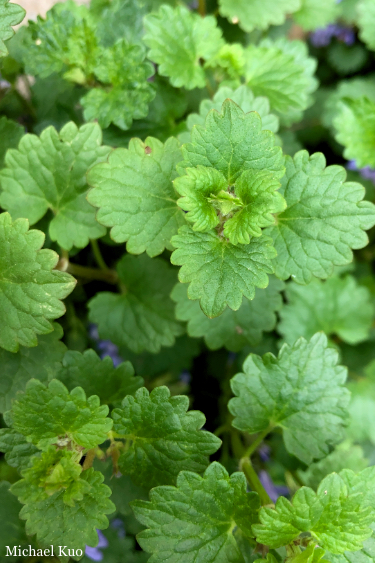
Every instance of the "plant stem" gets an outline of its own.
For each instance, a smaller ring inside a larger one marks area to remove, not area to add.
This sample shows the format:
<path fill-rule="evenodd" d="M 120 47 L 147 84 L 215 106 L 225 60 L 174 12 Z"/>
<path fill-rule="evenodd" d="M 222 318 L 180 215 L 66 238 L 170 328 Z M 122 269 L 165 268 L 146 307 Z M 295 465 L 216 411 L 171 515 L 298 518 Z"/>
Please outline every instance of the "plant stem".
<path fill-rule="evenodd" d="M 91 467 L 96 456 L 96 448 L 92 448 L 94 449 L 90 449 L 87 453 L 85 459 L 83 463 L 83 470 L 85 470 Z"/>
<path fill-rule="evenodd" d="M 86 278 L 88 280 L 95 280 L 104 281 L 108 283 L 115 284 L 118 282 L 118 276 L 117 272 L 108 269 L 106 270 L 101 270 L 87 267 L 75 264 L 69 263 L 65 271 L 71 274 L 76 277 Z"/>
<path fill-rule="evenodd" d="M 198 11 L 199 13 L 203 18 L 206 14 L 206 0 L 198 0 Z"/>
<path fill-rule="evenodd" d="M 240 468 L 244 473 L 249 484 L 252 490 L 258 493 L 262 505 L 273 504 L 268 494 L 261 483 L 258 476 L 255 471 L 253 467 L 249 458 L 243 457 L 240 462 Z"/>
<path fill-rule="evenodd" d="M 264 431 L 260 433 L 256 439 L 249 447 L 245 452 L 243 457 L 249 457 L 249 459 L 263 441 L 266 436 L 272 431 L 273 427 L 269 425 Z"/>
<path fill-rule="evenodd" d="M 101 270 L 106 270 L 110 270 L 109 269 L 105 262 L 101 253 L 99 245 L 97 240 L 91 239 L 90 238 L 90 242 L 93 253 L 96 261 Z"/>

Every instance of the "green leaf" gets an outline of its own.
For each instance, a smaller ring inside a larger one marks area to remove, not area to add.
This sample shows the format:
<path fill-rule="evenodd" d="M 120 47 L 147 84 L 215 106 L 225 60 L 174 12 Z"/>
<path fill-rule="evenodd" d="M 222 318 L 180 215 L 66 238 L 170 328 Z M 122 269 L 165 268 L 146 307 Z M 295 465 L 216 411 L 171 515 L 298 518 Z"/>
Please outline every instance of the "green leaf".
<path fill-rule="evenodd" d="M 54 215 L 49 226 L 50 238 L 68 251 L 73 245 L 79 248 L 86 247 L 90 238 L 95 239 L 105 235 L 105 229 L 95 221 L 95 210 L 86 200 L 87 189 L 86 172 L 93 165 L 106 159 L 112 148 L 101 145 L 102 137 L 100 127 L 96 124 L 88 124 L 79 128 L 71 121 L 58 133 L 52 126 L 45 129 L 39 137 L 29 134 L 23 136 L 17 150 L 9 150 L 5 158 L 6 166 L 0 173 L 0 180 L 3 191 L 0 195 L 0 203 L 14 218 L 27 217 L 32 225 L 40 220 L 50 208 Z"/>
<path fill-rule="evenodd" d="M 182 158 L 179 142 L 171 137 L 164 145 L 156 139 L 149 137 L 143 142 L 139 139 L 131 139 L 128 149 L 118 149 L 111 154 L 107 163 L 97 165 L 88 173 L 88 181 L 93 188 L 88 195 L 88 201 L 99 208 L 96 218 L 103 225 L 111 228 L 111 238 L 117 242 L 127 242 L 127 251 L 136 255 L 145 252 L 151 257 L 161 254 L 165 248 L 172 250 L 170 239 L 185 222 L 184 214 L 177 205 L 177 195 L 173 187 L 172 180 L 177 176 L 176 165 Z"/>
<path fill-rule="evenodd" d="M 221 114 L 213 110 L 208 113 L 205 122 L 205 128 L 197 126 L 192 129 L 192 142 L 183 146 L 183 154 L 185 159 L 179 166 L 182 174 L 184 168 L 189 168 L 201 166 L 214 168 L 224 176 L 229 185 L 233 185 L 245 171 L 265 171 L 270 173 L 276 178 L 282 178 L 284 171 L 282 153 L 280 147 L 275 146 L 275 137 L 272 132 L 262 130 L 262 123 L 258 114 L 254 112 L 246 113 L 232 100 L 226 100 L 223 104 Z"/>
<path fill-rule="evenodd" d="M 293 498 L 292 503 L 283 497 L 278 498 L 275 509 L 262 507 L 259 516 L 261 524 L 253 526 L 257 541 L 274 548 L 289 544 L 303 532 L 310 532 L 313 538 L 323 549 L 339 554 L 348 551 L 356 551 L 362 548 L 363 542 L 371 536 L 372 532 L 370 525 L 373 517 L 372 510 L 367 504 L 365 496 L 362 492 L 357 492 L 348 488 L 344 480 L 338 475 L 334 473 L 325 478 L 318 487 L 317 493 L 306 487 L 299 489 Z"/>
<path fill-rule="evenodd" d="M 58 255 L 53 251 L 46 249 L 40 250 L 43 244 L 45 236 L 41 231 L 29 230 L 29 225 L 27 219 L 19 219 L 13 222 L 8 213 L 1 213 L 0 218 L 0 309 L 2 320 L 0 327 L 0 347 L 11 352 L 17 352 L 20 345 L 30 347 L 37 346 L 37 334 L 47 334 L 53 331 L 54 327 L 50 321 L 62 316 L 66 309 L 60 300 L 66 297 L 74 288 L 76 282 L 69 274 L 54 270 L 58 260 Z"/>
<path fill-rule="evenodd" d="M 62 361 L 62 367 L 56 372 L 55 377 L 61 381 L 67 388 L 70 391 L 77 387 L 82 387 L 87 396 L 98 395 L 100 399 L 101 404 L 112 404 L 121 400 L 127 395 L 133 395 L 143 384 L 143 379 L 138 376 L 134 376 L 134 369 L 130 362 L 123 362 L 115 368 L 110 357 L 105 357 L 102 361 L 93 350 L 86 350 L 82 355 L 80 352 L 68 350 Z"/>
<path fill-rule="evenodd" d="M 209 112 L 214 109 L 220 112 L 223 104 L 226 99 L 230 99 L 238 105 L 245 114 L 254 111 L 260 115 L 261 119 L 262 129 L 268 130 L 277 133 L 279 126 L 279 122 L 278 117 L 270 112 L 270 106 L 268 98 L 264 97 L 255 97 L 250 88 L 244 84 L 234 90 L 226 86 L 221 86 L 212 99 L 203 100 L 200 104 L 199 110 L 199 114 L 195 113 L 190 114 L 187 119 L 187 127 L 191 130 L 196 125 L 204 126 L 206 118 Z"/>
<path fill-rule="evenodd" d="M 166 5 L 162 5 L 157 13 L 148 14 L 144 19 L 146 34 L 143 39 L 145 43 L 150 49 L 148 58 L 159 65 L 158 71 L 160 75 L 169 77 L 172 85 L 176 87 L 184 87 L 188 90 L 205 87 L 205 74 L 200 61 L 202 59 L 206 60 L 214 56 L 224 43 L 221 37 L 221 30 L 217 26 L 216 20 L 212 15 L 202 18 L 198 15 L 181 6 L 174 9 Z"/>
<path fill-rule="evenodd" d="M 25 18 L 26 12 L 22 7 L 16 4 L 10 3 L 9 4 L 9 0 L 0 0 L 0 57 L 5 57 L 8 53 L 7 47 L 4 42 L 9 39 L 14 35 L 14 31 L 11 26 L 14 26 L 20 23 Z"/>
<path fill-rule="evenodd" d="M 362 200 L 365 194 L 363 186 L 354 182 L 346 182 L 346 170 L 339 166 L 326 166 L 326 160 L 320 152 L 311 156 L 305 151 L 300 151 L 293 158 L 285 156 L 286 173 L 281 181 L 282 185 L 279 193 L 284 196 L 288 208 L 277 216 L 276 225 L 267 229 L 266 234 L 273 239 L 277 254 L 275 261 L 276 276 L 284 280 L 290 276 L 299 283 L 309 283 L 313 277 L 326 278 L 332 274 L 334 265 L 345 265 L 353 260 L 352 250 L 364 247 L 368 242 L 368 238 L 364 231 L 375 225 L 375 208 L 373 204 Z"/>
<path fill-rule="evenodd" d="M 357 20 L 357 24 L 359 28 L 359 35 L 361 39 L 367 46 L 370 50 L 375 50 L 375 38 L 374 34 L 375 30 L 375 6 L 372 0 L 360 0 L 357 5 L 357 12 L 358 16 Z"/>
<path fill-rule="evenodd" d="M 107 416 L 109 410 L 106 405 L 100 406 L 99 398 L 94 395 L 87 399 L 83 389 L 77 386 L 70 394 L 66 387 L 59 381 L 55 379 L 51 381 L 47 387 L 35 379 L 31 379 L 27 384 L 25 393 L 19 395 L 13 403 L 11 414 L 14 429 L 28 438 L 33 443 L 42 449 L 52 444 L 64 446 L 70 443 L 85 448 L 93 448 L 107 439 L 107 434 L 112 426 L 112 422 Z"/>
<path fill-rule="evenodd" d="M 66 347 L 60 340 L 63 334 L 61 326 L 55 323 L 53 332 L 47 335 L 40 336 L 38 340 L 38 346 L 30 348 L 21 346 L 19 350 L 16 354 L 4 350 L 0 350 L 0 363 L 2 367 L 2 375 L 0 381 L 0 412 L 2 413 L 11 408 L 11 402 L 15 398 L 18 391 L 24 391 L 27 381 L 32 378 L 38 379 L 45 384 L 55 373 L 58 368 L 66 350 Z"/>
<path fill-rule="evenodd" d="M 354 159 L 359 168 L 367 166 L 375 168 L 375 153 L 374 149 L 375 143 L 375 102 L 365 97 L 359 99 L 353 100 L 344 98 L 339 106 L 340 110 L 333 122 L 336 132 L 336 140 L 345 146 L 344 155 L 348 160 Z"/>
<path fill-rule="evenodd" d="M 137 257 L 127 254 L 118 262 L 117 269 L 123 289 L 121 294 L 106 292 L 99 293 L 88 303 L 90 321 L 98 324 L 100 338 L 110 340 L 118 346 L 126 346 L 136 353 L 146 350 L 155 353 L 159 352 L 161 346 L 173 346 L 176 337 L 184 332 L 181 324 L 175 320 L 173 303 L 169 296 L 172 289 L 176 282 L 176 273 L 163 259 L 151 259 L 144 255 Z"/>
<path fill-rule="evenodd" d="M 317 64 L 315 59 L 309 58 L 307 45 L 300 41 L 289 41 L 285 38 L 281 38 L 273 42 L 269 39 L 262 40 L 258 46 L 251 45 L 245 49 L 246 66 L 245 73 L 246 81 L 256 96 L 265 96 L 269 99 L 272 111 L 280 113 L 286 126 L 302 118 L 302 112 L 310 106 L 313 102 L 311 95 L 317 88 L 318 83 L 314 75 Z"/>
<path fill-rule="evenodd" d="M 301 9 L 293 14 L 295 21 L 306 31 L 310 31 L 319 28 L 324 28 L 327 24 L 332 23 L 336 20 L 339 14 L 339 8 L 336 0 L 302 0 L 302 4 Z"/>
<path fill-rule="evenodd" d="M 145 48 L 140 44 L 130 44 L 123 38 L 112 47 L 102 51 L 93 70 L 96 77 L 101 82 L 101 87 L 93 87 L 80 101 L 83 107 L 83 114 L 86 121 L 97 120 L 101 128 L 106 128 L 112 123 L 123 130 L 129 129 L 134 119 L 141 119 L 147 115 L 149 102 L 156 96 L 152 85 L 148 80 L 154 73 L 154 68 L 151 63 L 145 61 Z"/>
<path fill-rule="evenodd" d="M 287 450 L 307 464 L 328 454 L 328 444 L 338 443 L 342 437 L 343 426 L 348 418 L 347 409 L 351 395 L 344 385 L 348 374 L 346 368 L 337 365 L 338 355 L 335 350 L 327 346 L 327 338 L 323 333 L 317 333 L 308 341 L 301 337 L 293 346 L 283 345 L 277 358 L 272 354 L 267 352 L 262 358 L 254 354 L 248 356 L 243 366 L 244 372 L 235 375 L 230 384 L 235 397 L 229 401 L 228 407 L 234 418 L 233 427 L 251 434 L 278 427 L 283 428 L 283 437 Z"/>
<path fill-rule="evenodd" d="M 189 401 L 188 396 L 178 396 L 170 397 L 170 391 L 166 386 L 156 388 L 149 394 L 146 388 L 139 389 L 134 397 L 128 396 L 124 398 L 121 409 L 115 409 L 112 414 L 114 421 L 114 431 L 132 441 L 130 446 L 122 454 L 119 460 L 119 466 L 123 474 L 130 475 L 135 484 L 149 488 L 158 485 L 175 483 L 177 476 L 181 470 L 188 470 L 202 473 L 209 463 L 209 456 L 217 451 L 221 444 L 220 440 L 212 434 L 201 429 L 206 420 L 203 414 L 198 411 L 188 411 Z"/>
<path fill-rule="evenodd" d="M 321 480 L 329 474 L 333 472 L 337 473 L 344 469 L 348 469 L 353 471 L 358 472 L 364 469 L 368 466 L 369 462 L 364 456 L 363 449 L 359 446 L 354 446 L 349 442 L 344 442 L 338 446 L 326 457 L 310 465 L 305 471 L 297 470 L 297 474 L 302 483 L 314 489 L 317 488 Z"/>
<path fill-rule="evenodd" d="M 257 289 L 253 301 L 243 298 L 241 306 L 237 312 L 227 308 L 222 315 L 214 319 L 209 319 L 202 311 L 198 302 L 188 299 L 186 286 L 182 284 L 177 284 L 172 291 L 171 297 L 176 303 L 176 319 L 187 322 L 187 329 L 189 336 L 198 338 L 203 336 L 208 347 L 214 351 L 224 346 L 232 351 L 237 352 L 247 345 L 255 346 L 261 341 L 263 331 L 270 331 L 274 329 L 277 321 L 275 312 L 280 310 L 282 306 L 282 298 L 280 293 L 284 288 L 284 283 L 271 276 L 269 286 L 265 289 Z"/>
<path fill-rule="evenodd" d="M 283 24 L 288 14 L 294 12 L 300 8 L 302 0 L 219 0 L 220 14 L 228 19 L 232 23 L 239 23 L 240 27 L 249 33 L 255 29 L 265 30 L 271 25 L 279 25 Z"/>
<path fill-rule="evenodd" d="M 365 369 L 365 375 L 367 376 L 356 381 L 349 382 L 348 386 L 352 395 L 349 407 L 350 419 L 350 423 L 347 431 L 349 438 L 356 442 L 364 442 L 368 441 L 375 446 L 375 363 L 373 360 Z"/>
<path fill-rule="evenodd" d="M 5 546 L 7 544 L 12 547 L 24 541 L 25 539 L 25 535 L 23 523 L 19 520 L 19 513 L 22 507 L 16 498 L 9 492 L 10 483 L 3 481 L 0 484 L 0 516 L 2 524 L 0 531 L 0 545 Z"/>
<path fill-rule="evenodd" d="M 374 308 L 369 290 L 365 287 L 359 286 L 356 280 L 350 275 L 343 278 L 333 277 L 326 281 L 314 280 L 307 286 L 303 286 L 293 283 L 287 284 L 286 295 L 288 302 L 280 312 L 281 321 L 277 328 L 287 342 L 292 343 L 301 335 L 308 339 L 316 332 L 322 330 L 328 335 L 337 335 L 345 342 L 354 345 L 368 338 L 374 315 Z"/>
<path fill-rule="evenodd" d="M 191 282 L 188 289 L 188 298 L 194 300 L 199 298 L 202 311 L 209 317 L 216 317 L 223 313 L 227 305 L 236 312 L 240 308 L 243 295 L 251 301 L 255 295 L 255 287 L 264 288 L 268 286 L 269 279 L 267 274 L 273 273 L 271 261 L 276 255 L 270 238 L 265 236 L 251 239 L 249 244 L 236 246 L 218 236 L 216 232 L 200 233 L 195 232 L 186 225 L 179 229 L 179 234 L 171 239 L 176 249 L 171 256 L 171 262 L 182 267 L 179 273 L 179 280 L 183 283 Z"/>
<path fill-rule="evenodd" d="M 0 167 L 3 167 L 4 163 L 5 155 L 8 149 L 12 148 L 16 148 L 18 144 L 24 133 L 24 128 L 14 121 L 10 120 L 4 116 L 0 118 Z"/>
<path fill-rule="evenodd" d="M 20 472 L 28 467 L 30 464 L 32 456 L 38 453 L 38 449 L 32 444 L 28 442 L 24 436 L 11 428 L 0 428 L 0 451 L 5 453 L 5 459 L 9 466 L 16 468 Z"/>
<path fill-rule="evenodd" d="M 213 168 L 208 168 L 199 165 L 195 168 L 186 168 L 187 175 L 177 178 L 174 182 L 175 188 L 183 197 L 178 200 L 178 205 L 187 212 L 186 219 L 194 224 L 193 231 L 207 232 L 218 226 L 222 229 L 221 222 L 224 222 L 223 232 L 226 238 L 233 244 L 249 244 L 251 237 L 261 237 L 262 229 L 274 223 L 273 213 L 281 212 L 285 209 L 286 203 L 284 199 L 277 191 L 280 185 L 277 176 L 267 171 L 247 170 L 235 181 L 234 185 L 228 185 L 228 181 L 222 173 Z"/>
<path fill-rule="evenodd" d="M 25 504 L 20 513 L 20 517 L 26 521 L 26 534 L 31 535 L 35 534 L 40 545 L 48 547 L 54 545 L 55 553 L 59 553 L 58 546 L 67 546 L 71 549 L 85 551 L 85 545 L 95 546 L 98 542 L 97 529 L 104 529 L 108 527 L 108 519 L 105 515 L 114 512 L 115 506 L 108 498 L 111 493 L 110 488 L 102 484 L 104 476 L 91 468 L 81 473 L 81 481 L 86 484 L 85 490 L 81 500 L 76 499 L 73 506 L 64 503 L 64 489 L 56 492 L 39 500 L 30 500 L 28 495 L 29 489 L 25 491 L 25 496 L 21 496 L 20 501 Z M 61 556 L 60 560 L 67 563 L 70 557 Z M 18 482 L 12 488 L 17 495 Z M 81 558 L 73 556 L 74 561 Z"/>
<path fill-rule="evenodd" d="M 24 57 L 26 70 L 28 74 L 45 78 L 55 73 L 65 72 L 64 77 L 75 82 L 82 84 L 93 78 L 93 71 L 101 52 L 95 32 L 97 23 L 90 17 L 87 6 L 76 6 L 69 4 L 68 9 L 60 3 L 49 10 L 45 20 L 39 16 L 36 22 L 31 22 L 29 26 L 35 41 L 30 41 L 27 47 L 27 53 Z"/>
<path fill-rule="evenodd" d="M 224 467 L 215 462 L 208 467 L 203 477 L 187 471 L 181 472 L 177 479 L 177 487 L 166 486 L 154 488 L 150 493 L 150 502 L 134 501 L 132 506 L 138 520 L 149 528 L 139 534 L 137 538 L 142 548 L 153 555 L 151 559 L 154 563 L 182 561 L 200 563 L 211 561 L 218 563 L 243 563 L 243 558 L 232 531 L 236 526 L 248 537 L 252 537 L 251 524 L 257 520 L 257 512 L 259 505 L 258 494 L 246 492 L 247 486 L 243 473 L 234 473 L 230 477 Z"/>

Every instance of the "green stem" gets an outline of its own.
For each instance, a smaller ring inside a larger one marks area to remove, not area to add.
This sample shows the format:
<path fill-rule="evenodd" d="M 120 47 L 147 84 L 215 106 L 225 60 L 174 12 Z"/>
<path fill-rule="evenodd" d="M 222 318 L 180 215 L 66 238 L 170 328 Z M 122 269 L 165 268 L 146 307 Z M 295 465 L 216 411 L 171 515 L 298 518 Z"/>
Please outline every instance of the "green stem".
<path fill-rule="evenodd" d="M 101 270 L 106 270 L 110 270 L 109 269 L 105 262 L 101 253 L 99 245 L 97 240 L 91 239 L 90 238 L 90 242 L 93 253 L 96 261 Z"/>
<path fill-rule="evenodd" d="M 90 268 L 69 262 L 69 263 L 65 271 L 71 274 L 75 277 L 79 277 L 84 278 L 88 280 L 95 280 L 104 281 L 108 283 L 115 284 L 118 282 L 118 275 L 116 271 L 110 270 L 101 270 L 93 268 Z"/>
<path fill-rule="evenodd" d="M 266 505 L 273 504 L 268 494 L 261 483 L 258 476 L 255 471 L 253 467 L 249 458 L 243 457 L 240 462 L 240 468 L 244 473 L 249 484 L 252 490 L 258 493 L 262 506 Z"/>
<path fill-rule="evenodd" d="M 198 11 L 199 13 L 203 18 L 206 14 L 206 0 L 198 0 Z"/>
<path fill-rule="evenodd" d="M 263 441 L 266 436 L 272 431 L 273 427 L 270 425 L 262 432 L 261 432 L 255 440 L 248 448 L 245 452 L 243 457 L 249 457 L 249 459 L 252 455 L 257 449 Z"/>
<path fill-rule="evenodd" d="M 214 433 L 214 435 L 218 437 L 228 431 L 230 431 L 230 426 L 229 428 L 227 424 L 222 424 L 222 425 L 218 427 Z"/>

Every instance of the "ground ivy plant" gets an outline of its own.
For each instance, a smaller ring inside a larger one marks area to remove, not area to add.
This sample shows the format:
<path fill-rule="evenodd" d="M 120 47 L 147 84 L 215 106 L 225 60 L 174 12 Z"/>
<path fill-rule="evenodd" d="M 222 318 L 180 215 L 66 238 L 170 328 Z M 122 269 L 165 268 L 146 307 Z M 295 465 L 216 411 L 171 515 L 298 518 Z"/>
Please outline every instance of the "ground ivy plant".
<path fill-rule="evenodd" d="M 28 22 L 23 7 L 0 0 L 0 560 L 22 563 L 91 562 L 128 563 L 375 563 L 375 230 L 375 0 L 98 0 L 56 3 L 46 15 Z"/>

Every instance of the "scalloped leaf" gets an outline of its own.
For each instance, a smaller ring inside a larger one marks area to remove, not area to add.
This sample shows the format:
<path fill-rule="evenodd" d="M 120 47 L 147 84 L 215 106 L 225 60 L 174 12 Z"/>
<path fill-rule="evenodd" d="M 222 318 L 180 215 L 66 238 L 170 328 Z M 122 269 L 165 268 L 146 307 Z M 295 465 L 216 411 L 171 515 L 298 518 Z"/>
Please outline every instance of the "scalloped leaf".
<path fill-rule="evenodd" d="M 145 251 L 151 257 L 161 254 L 165 248 L 172 250 L 170 239 L 185 222 L 184 214 L 177 205 L 177 195 L 173 187 L 172 180 L 177 176 L 176 165 L 183 159 L 179 142 L 173 138 L 168 139 L 164 145 L 155 138 L 147 137 L 143 143 L 140 139 L 132 139 L 129 144 L 129 149 L 118 149 L 112 152 L 107 163 L 98 164 L 89 171 L 88 180 L 93 189 L 89 191 L 87 199 L 93 205 L 99 208 L 96 217 L 99 223 L 111 228 L 111 238 L 118 243 L 127 241 L 127 249 L 129 253 L 140 254 Z"/>
<path fill-rule="evenodd" d="M 57 242 L 64 249 L 69 250 L 74 246 L 82 248 L 88 244 L 90 238 L 95 239 L 104 235 L 106 231 L 95 219 L 95 211 L 86 200 L 87 189 L 86 172 L 91 166 L 106 159 L 112 148 L 102 145 L 102 133 L 98 124 L 86 124 L 79 128 L 72 121 L 63 127 L 59 133 L 51 126 L 44 130 L 39 137 L 30 133 L 23 136 L 17 149 L 8 150 L 5 160 L 6 166 L 0 173 L 0 181 L 2 189 L 0 196 L 0 203 L 3 208 L 9 211 L 14 218 L 25 217 L 33 224 L 40 220 L 51 209 L 54 215 L 49 225 L 49 233 L 52 240 Z"/>
<path fill-rule="evenodd" d="M 150 49 L 148 55 L 149 59 L 159 65 L 159 74 L 169 77 L 172 85 L 176 87 L 184 87 L 188 89 L 201 88 L 205 87 L 205 74 L 201 62 L 201 58 L 206 60 L 214 56 L 224 43 L 221 37 L 222 33 L 213 16 L 202 17 L 181 6 L 174 8 L 167 5 L 162 5 L 157 13 L 148 14 L 144 19 L 146 33 L 143 39 L 145 43 Z"/>
<path fill-rule="evenodd" d="M 189 401 L 187 396 L 170 396 L 170 391 L 166 386 L 155 388 L 150 394 L 145 387 L 138 390 L 133 397 L 129 396 L 124 398 L 121 408 L 113 410 L 114 429 L 117 434 L 131 440 L 131 445 L 120 455 L 119 464 L 121 472 L 126 475 L 130 475 L 135 484 L 148 489 L 157 485 L 174 484 L 178 475 L 181 470 L 188 470 L 200 473 L 204 471 L 209 462 L 209 456 L 217 451 L 221 444 L 221 440 L 209 432 L 201 429 L 206 420 L 202 412 L 196 411 L 188 411 Z"/>
<path fill-rule="evenodd" d="M 308 342 L 303 338 L 298 339 L 292 346 L 284 345 L 276 358 L 272 353 L 266 353 L 262 358 L 254 354 L 248 356 L 243 366 L 244 372 L 235 375 L 230 384 L 235 397 L 229 401 L 228 407 L 234 418 L 232 425 L 236 428 L 251 434 L 277 427 L 283 428 L 283 437 L 287 450 L 307 464 L 328 454 L 330 444 L 337 443 L 342 439 L 343 427 L 349 417 L 347 409 L 351 395 L 345 386 L 348 369 L 338 365 L 338 353 L 333 349 L 328 347 L 326 335 L 317 332 Z"/>
<path fill-rule="evenodd" d="M 55 329 L 50 321 L 62 316 L 65 312 L 65 308 L 61 300 L 74 290 L 76 280 L 67 273 L 53 270 L 58 261 L 58 254 L 48 249 L 41 249 L 46 235 L 39 230 L 29 230 L 29 224 L 27 219 L 17 219 L 13 223 L 9 213 L 1 213 L 0 218 L 0 310 L 2 321 L 0 327 L 0 347 L 11 352 L 17 352 L 20 345 L 28 347 L 36 346 L 38 342 L 37 335 L 50 333 Z"/>

